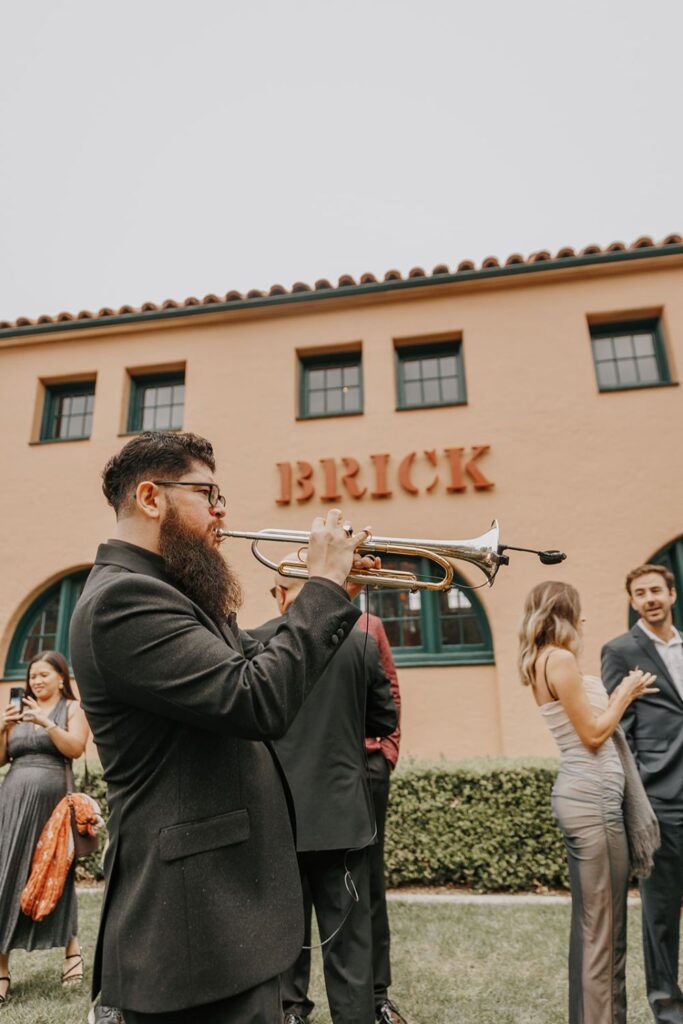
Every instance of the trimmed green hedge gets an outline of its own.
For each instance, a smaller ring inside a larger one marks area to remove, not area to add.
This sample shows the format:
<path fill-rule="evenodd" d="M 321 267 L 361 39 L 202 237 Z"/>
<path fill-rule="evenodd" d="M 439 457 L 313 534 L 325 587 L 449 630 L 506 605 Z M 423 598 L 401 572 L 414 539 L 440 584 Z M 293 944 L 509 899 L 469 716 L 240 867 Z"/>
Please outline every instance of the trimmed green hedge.
<path fill-rule="evenodd" d="M 550 811 L 550 792 L 559 766 L 556 760 L 535 758 L 493 758 L 452 762 L 430 763 L 404 759 L 392 777 L 386 832 L 385 861 L 389 886 L 460 885 L 479 891 L 513 891 L 568 887 L 568 872 L 562 837 Z"/>
<path fill-rule="evenodd" d="M 558 768 L 556 760 L 535 758 L 487 758 L 454 762 L 425 762 L 404 758 L 392 776 L 386 831 L 385 856 L 388 886 L 453 885 L 465 886 L 480 892 L 537 890 L 568 887 L 567 863 L 561 836 L 550 811 L 550 792 Z M 76 787 L 96 798 L 106 816 L 105 788 L 99 763 L 78 761 L 75 765 Z M 77 878 L 81 881 L 100 879 L 104 834 L 98 852 L 77 865 Z"/>

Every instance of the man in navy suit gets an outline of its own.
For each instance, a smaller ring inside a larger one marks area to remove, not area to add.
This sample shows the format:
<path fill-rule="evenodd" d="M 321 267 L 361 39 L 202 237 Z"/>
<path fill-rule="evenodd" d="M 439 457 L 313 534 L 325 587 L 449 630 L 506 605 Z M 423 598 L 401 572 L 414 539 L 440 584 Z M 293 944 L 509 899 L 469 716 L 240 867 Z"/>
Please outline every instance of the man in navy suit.
<path fill-rule="evenodd" d="M 678 982 L 678 960 L 681 902 L 683 895 L 683 638 L 672 622 L 676 596 L 674 575 L 662 565 L 644 564 L 627 574 L 626 585 L 632 608 L 640 617 L 631 630 L 606 644 L 602 652 L 602 679 L 610 693 L 628 671 L 638 668 L 656 675 L 658 692 L 633 703 L 625 713 L 622 723 L 637 762 L 642 780 L 659 822 L 662 840 L 651 876 L 640 882 L 643 912 L 643 940 L 648 999 L 657 1024 L 683 1024 L 683 994 Z"/>

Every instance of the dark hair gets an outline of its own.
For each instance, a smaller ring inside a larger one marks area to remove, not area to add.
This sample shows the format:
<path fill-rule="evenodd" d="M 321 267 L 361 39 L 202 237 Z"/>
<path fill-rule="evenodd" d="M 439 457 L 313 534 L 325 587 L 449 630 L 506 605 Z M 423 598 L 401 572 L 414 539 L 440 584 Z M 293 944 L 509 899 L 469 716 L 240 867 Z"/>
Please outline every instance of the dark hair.
<path fill-rule="evenodd" d="M 105 496 L 118 515 L 130 505 L 133 491 L 141 480 L 157 476 L 165 478 L 177 479 L 190 470 L 192 462 L 202 462 L 214 473 L 215 460 L 211 442 L 193 433 L 159 432 L 142 432 L 126 443 L 120 451 L 109 459 L 102 472 L 103 490 Z"/>
<path fill-rule="evenodd" d="M 32 666 L 39 661 L 45 661 L 54 669 L 58 672 L 62 679 L 64 697 L 69 700 L 75 700 L 76 698 L 71 686 L 69 665 L 63 655 L 59 652 L 50 650 L 40 652 L 34 656 L 28 664 L 26 676 L 26 694 L 36 700 L 35 694 L 32 690 L 30 683 L 30 671 Z"/>
<path fill-rule="evenodd" d="M 627 574 L 625 583 L 627 592 L 631 595 L 631 584 L 638 578 L 647 574 L 655 573 L 663 577 L 670 591 L 675 589 L 675 578 L 672 572 L 663 565 L 644 564 L 637 567 Z"/>

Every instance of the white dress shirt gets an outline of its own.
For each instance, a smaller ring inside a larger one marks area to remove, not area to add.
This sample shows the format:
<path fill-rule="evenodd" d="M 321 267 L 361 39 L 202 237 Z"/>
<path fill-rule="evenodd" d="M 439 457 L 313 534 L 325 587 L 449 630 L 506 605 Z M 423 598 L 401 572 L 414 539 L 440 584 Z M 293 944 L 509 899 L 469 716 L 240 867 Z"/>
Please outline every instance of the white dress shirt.
<path fill-rule="evenodd" d="M 662 640 L 655 634 L 639 619 L 637 624 L 643 631 L 655 644 L 657 652 L 668 670 L 670 675 L 682 698 L 683 696 L 683 638 L 676 628 L 672 626 L 673 634 L 669 641 Z"/>

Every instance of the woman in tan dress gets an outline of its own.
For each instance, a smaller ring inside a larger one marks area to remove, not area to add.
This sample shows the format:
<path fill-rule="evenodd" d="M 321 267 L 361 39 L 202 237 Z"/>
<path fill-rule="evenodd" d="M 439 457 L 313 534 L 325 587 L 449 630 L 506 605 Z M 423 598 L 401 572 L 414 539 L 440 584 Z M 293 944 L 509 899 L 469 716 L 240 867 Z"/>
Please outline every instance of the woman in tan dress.
<path fill-rule="evenodd" d="M 625 677 L 609 697 L 599 678 L 582 674 L 578 661 L 582 624 L 579 595 L 573 586 L 558 582 L 547 582 L 535 586 L 527 597 L 520 634 L 519 670 L 523 683 L 531 686 L 538 707 L 561 751 L 560 769 L 552 793 L 552 809 L 563 835 L 568 857 L 572 903 L 569 961 L 569 1024 L 625 1024 L 626 899 L 629 873 L 629 852 L 623 818 L 624 771 L 612 737 L 627 706 L 640 696 L 655 692 L 653 675 L 635 670 Z"/>

